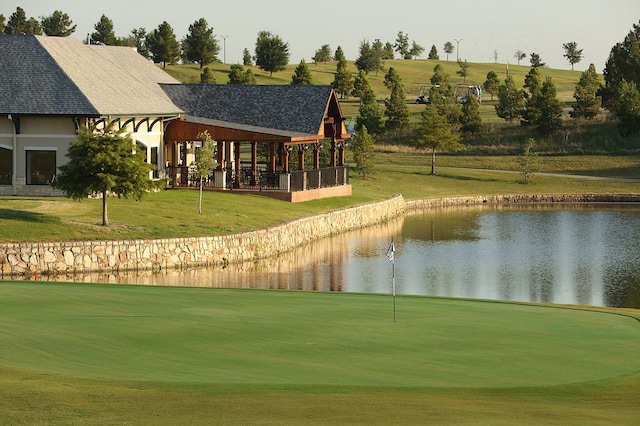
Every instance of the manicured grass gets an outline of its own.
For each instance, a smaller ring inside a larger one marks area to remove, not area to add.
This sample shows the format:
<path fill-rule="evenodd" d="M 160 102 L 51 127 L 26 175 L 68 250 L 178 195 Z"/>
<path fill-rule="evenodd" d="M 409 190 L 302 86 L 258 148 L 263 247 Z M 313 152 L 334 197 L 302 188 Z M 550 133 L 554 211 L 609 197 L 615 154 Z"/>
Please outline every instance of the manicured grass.
<path fill-rule="evenodd" d="M 418 297 L 399 297 L 397 321 L 393 323 L 390 297 L 377 295 L 176 288 L 21 282 L 0 284 L 0 424 L 125 424 L 233 424 L 420 424 L 429 423 L 484 424 L 587 424 L 591 423 L 632 424 L 638 420 L 637 403 L 640 393 L 640 326 L 637 311 L 583 309 Z"/>

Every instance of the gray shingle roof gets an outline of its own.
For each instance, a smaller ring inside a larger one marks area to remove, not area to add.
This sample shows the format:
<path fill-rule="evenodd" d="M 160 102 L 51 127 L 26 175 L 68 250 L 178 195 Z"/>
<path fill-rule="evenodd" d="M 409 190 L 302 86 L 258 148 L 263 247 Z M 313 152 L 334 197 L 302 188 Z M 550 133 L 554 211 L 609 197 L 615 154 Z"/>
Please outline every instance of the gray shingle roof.
<path fill-rule="evenodd" d="M 0 113 L 47 115 L 102 115 L 125 116 L 172 115 L 182 112 L 159 87 L 157 83 L 179 83 L 174 79 L 130 48 L 109 46 L 88 46 L 73 38 L 15 35 L 1 35 L 0 40 L 0 107 Z"/>
<path fill-rule="evenodd" d="M 161 86 L 174 103 L 184 110 L 186 115 L 211 120 L 212 125 L 216 122 L 231 123 L 229 127 L 235 128 L 239 125 L 250 126 L 256 128 L 279 130 L 288 135 L 316 135 L 320 132 L 332 90 L 331 86 L 293 85 L 239 85 L 191 84 L 161 84 Z"/>

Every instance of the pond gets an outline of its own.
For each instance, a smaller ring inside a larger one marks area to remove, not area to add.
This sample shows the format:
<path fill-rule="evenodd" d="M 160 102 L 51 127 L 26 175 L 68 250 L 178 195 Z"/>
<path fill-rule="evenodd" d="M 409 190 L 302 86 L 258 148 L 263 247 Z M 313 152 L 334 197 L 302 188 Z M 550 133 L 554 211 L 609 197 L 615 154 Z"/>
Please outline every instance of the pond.
<path fill-rule="evenodd" d="M 579 205 L 565 206 L 531 205 L 527 206 L 474 206 L 431 209 L 397 218 L 382 224 L 320 240 L 274 258 L 229 266 L 154 272 L 146 271 L 111 274 L 92 274 L 54 278 L 67 281 L 158 285 L 380 293 L 391 294 L 393 282 L 398 294 L 600 306 L 640 308 L 640 209 L 632 205 Z M 385 255 L 393 238 L 396 250 L 393 265 Z"/>

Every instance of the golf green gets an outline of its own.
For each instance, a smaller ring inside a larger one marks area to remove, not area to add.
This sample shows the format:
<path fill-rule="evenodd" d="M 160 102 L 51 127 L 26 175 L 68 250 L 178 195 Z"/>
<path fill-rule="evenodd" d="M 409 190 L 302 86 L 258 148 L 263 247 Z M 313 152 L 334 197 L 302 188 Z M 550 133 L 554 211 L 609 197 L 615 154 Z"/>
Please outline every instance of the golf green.
<path fill-rule="evenodd" d="M 76 284 L 20 282 L 2 282 L 0 288 L 0 366 L 17 370 L 90 378 L 178 383 L 328 386 L 443 387 L 492 388 L 546 386 L 601 380 L 631 374 L 640 370 L 640 324 L 635 317 L 576 308 L 420 297 L 397 297 L 397 314 L 394 322 L 391 296 L 378 295 Z"/>

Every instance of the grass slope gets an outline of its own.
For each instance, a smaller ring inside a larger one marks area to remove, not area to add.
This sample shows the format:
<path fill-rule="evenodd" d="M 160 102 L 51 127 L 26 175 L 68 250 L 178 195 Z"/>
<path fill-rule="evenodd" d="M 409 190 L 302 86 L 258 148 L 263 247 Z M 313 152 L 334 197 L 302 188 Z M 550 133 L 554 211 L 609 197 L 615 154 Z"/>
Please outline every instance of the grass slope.
<path fill-rule="evenodd" d="M 559 424 L 597 423 L 631 424 L 638 420 L 637 401 L 640 396 L 640 325 L 636 316 L 554 307 L 414 297 L 398 297 L 398 322 L 392 322 L 390 297 L 371 295 L 59 284 L 3 283 L 0 287 L 0 379 L 0 424 L 30 423 L 137 424 L 215 423 L 308 424 L 416 424 L 425 422 L 508 423 L 534 424 L 546 418 Z"/>

